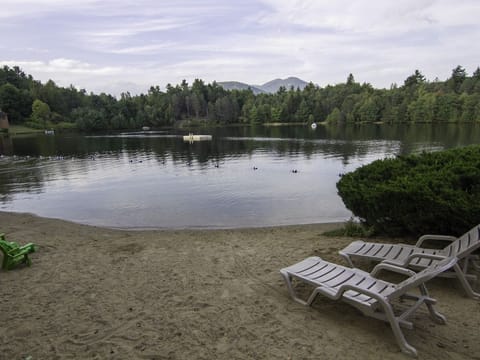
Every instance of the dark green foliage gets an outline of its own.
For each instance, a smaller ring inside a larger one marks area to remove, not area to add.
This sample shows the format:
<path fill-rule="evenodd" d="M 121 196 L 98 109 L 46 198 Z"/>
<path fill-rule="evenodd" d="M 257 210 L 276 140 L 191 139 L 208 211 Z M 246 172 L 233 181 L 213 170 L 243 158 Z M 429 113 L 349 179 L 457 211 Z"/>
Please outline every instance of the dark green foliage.
<path fill-rule="evenodd" d="M 403 86 L 392 85 L 390 89 L 374 89 L 369 83 L 359 84 L 351 73 L 343 83 L 322 88 L 310 82 L 303 90 L 280 88 L 276 94 L 263 93 L 256 95 L 250 90 L 237 90 L 227 91 L 216 83 L 207 84 L 196 78 L 191 86 L 184 79 L 181 84 L 174 86 L 168 84 L 165 91 L 161 91 L 159 86 L 152 86 L 147 93 L 133 96 L 127 92 L 117 98 L 103 93 L 99 95 L 76 89 L 72 86 L 67 88 L 59 87 L 51 80 L 43 84 L 22 72 L 18 67 L 6 67 L 0 68 L 0 109 L 8 114 L 10 120 L 14 125 L 32 120 L 32 103 L 37 100 L 48 105 L 51 112 L 50 123 L 68 122 L 83 130 L 107 130 L 131 128 L 173 126 L 184 122 L 229 124 L 234 123 L 256 124 L 261 123 L 290 123 L 294 122 L 306 124 L 314 122 L 355 123 L 386 122 L 390 123 L 409 122 L 422 122 L 437 123 L 441 122 L 480 121 L 480 68 L 469 77 L 464 67 L 457 66 L 448 80 L 428 82 L 418 69 L 406 79 Z"/>
<path fill-rule="evenodd" d="M 405 80 L 404 85 L 409 88 L 419 85 L 425 82 L 426 79 L 425 78 L 417 68 L 414 73 Z"/>
<path fill-rule="evenodd" d="M 343 176 L 337 184 L 337 189 L 346 206 L 368 226 L 373 226 L 376 232 L 383 233 L 393 236 L 402 235 L 419 235 L 429 233 L 458 235 L 465 232 L 480 222 L 480 145 L 438 152 L 404 156 L 375 161 Z"/>
<path fill-rule="evenodd" d="M 32 101 L 27 91 L 19 89 L 10 83 L 6 83 L 0 86 L 0 109 L 8 114 L 9 119 L 12 124 L 18 124 L 31 113 Z"/>

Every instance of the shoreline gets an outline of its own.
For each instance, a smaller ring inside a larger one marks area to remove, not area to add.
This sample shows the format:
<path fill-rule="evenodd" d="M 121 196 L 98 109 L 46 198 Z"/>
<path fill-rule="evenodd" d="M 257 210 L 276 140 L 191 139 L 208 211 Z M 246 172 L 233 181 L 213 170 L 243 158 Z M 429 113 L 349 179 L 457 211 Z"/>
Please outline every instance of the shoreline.
<path fill-rule="evenodd" d="M 77 225 L 93 227 L 102 229 L 106 229 L 124 231 L 194 231 L 239 230 L 247 230 L 264 229 L 307 226 L 335 226 L 340 227 L 346 223 L 348 219 L 341 221 L 334 221 L 311 223 L 284 224 L 259 226 L 221 227 L 222 226 L 212 227 L 208 226 L 202 227 L 155 227 L 123 227 L 83 223 L 79 221 L 72 220 L 53 217 L 42 216 L 34 213 L 17 211 L 0 210 L 0 214 L 4 213 L 11 214 L 15 214 L 36 217 L 49 220 L 57 220 Z"/>
<path fill-rule="evenodd" d="M 289 296 L 278 270 L 314 254 L 335 263 L 343 263 L 337 252 L 356 238 L 324 237 L 322 232 L 339 227 L 340 223 L 297 225 L 262 228 L 183 230 L 132 230 L 105 228 L 40 217 L 29 214 L 0 212 L 0 229 L 9 241 L 37 243 L 39 249 L 31 255 L 32 267 L 21 266 L 11 271 L 0 270 L 0 286 L 3 290 L 0 299 L 2 357 L 13 359 L 53 359 L 76 358 L 111 359 L 326 359 L 347 358 L 370 359 L 407 359 L 398 347 L 388 325 L 380 321 L 365 317 L 348 305 L 319 297 L 311 308 L 295 303 Z M 447 325 L 438 325 L 430 321 L 423 309 L 413 318 L 414 330 L 404 330 L 408 341 L 417 348 L 420 359 L 448 358 L 465 359 L 479 359 L 478 326 L 480 319 L 479 303 L 464 296 L 459 285 L 453 279 L 435 279 L 428 284 L 431 295 L 438 300 L 438 310 L 447 316 Z"/>

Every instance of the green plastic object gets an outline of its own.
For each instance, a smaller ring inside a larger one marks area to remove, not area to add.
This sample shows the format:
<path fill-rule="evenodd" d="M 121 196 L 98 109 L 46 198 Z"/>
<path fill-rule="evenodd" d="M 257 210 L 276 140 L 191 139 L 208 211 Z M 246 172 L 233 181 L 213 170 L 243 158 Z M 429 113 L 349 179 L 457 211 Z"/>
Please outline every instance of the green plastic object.
<path fill-rule="evenodd" d="M 14 242 L 6 241 L 4 234 L 0 234 L 0 250 L 2 251 L 3 255 L 2 269 L 9 270 L 13 269 L 17 265 L 24 262 L 27 266 L 31 266 L 31 262 L 28 256 L 29 253 L 35 252 L 35 246 L 32 242 L 22 246 Z"/>

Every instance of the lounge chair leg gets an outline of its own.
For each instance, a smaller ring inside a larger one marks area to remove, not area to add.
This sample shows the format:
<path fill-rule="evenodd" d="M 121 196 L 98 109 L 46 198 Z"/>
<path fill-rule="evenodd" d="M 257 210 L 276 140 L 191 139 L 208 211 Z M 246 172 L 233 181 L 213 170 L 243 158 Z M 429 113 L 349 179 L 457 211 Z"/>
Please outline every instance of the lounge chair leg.
<path fill-rule="evenodd" d="M 285 271 L 280 271 L 281 274 L 284 279 L 288 289 L 289 293 L 293 300 L 303 305 L 307 306 L 311 305 L 309 303 L 299 298 L 296 294 L 295 290 L 294 290 L 291 282 L 291 278 L 288 273 L 284 272 Z"/>
<path fill-rule="evenodd" d="M 348 257 L 348 254 L 346 254 L 340 251 L 339 254 L 348 264 L 352 269 L 354 266 L 354 265 L 349 255 Z"/>
<path fill-rule="evenodd" d="M 317 296 L 320 292 L 320 287 L 318 287 L 314 289 L 312 293 L 309 297 L 306 303 L 309 307 L 313 303 Z"/>
<path fill-rule="evenodd" d="M 28 256 L 29 255 L 25 255 L 24 263 L 28 266 L 30 267 L 31 265 L 31 261 Z"/>
<path fill-rule="evenodd" d="M 430 301 L 425 301 L 425 305 L 426 305 L 430 314 L 430 315 L 435 322 L 442 325 L 446 324 L 446 317 L 442 314 L 437 311 L 434 307 L 433 303 L 429 302 Z"/>
<path fill-rule="evenodd" d="M 401 329 L 398 321 L 394 314 L 392 307 L 387 303 L 382 301 L 381 304 L 385 312 L 385 314 L 389 322 L 395 337 L 398 345 L 405 354 L 415 357 L 417 357 L 417 353 L 416 349 L 407 342 Z"/>
<path fill-rule="evenodd" d="M 472 260 L 471 264 L 473 268 L 477 271 L 480 271 L 480 262 L 477 260 Z"/>
<path fill-rule="evenodd" d="M 466 278 L 464 273 L 458 264 L 454 264 L 454 270 L 457 275 L 457 277 L 461 283 L 464 289 L 469 297 L 478 300 L 480 300 L 480 293 L 475 292 Z"/>
<path fill-rule="evenodd" d="M 434 304 L 437 302 L 429 296 L 429 293 L 427 288 L 425 284 L 424 283 L 419 286 L 420 293 L 423 295 L 423 301 L 427 308 L 432 319 L 437 323 L 442 325 L 446 324 L 446 317 L 435 309 Z"/>

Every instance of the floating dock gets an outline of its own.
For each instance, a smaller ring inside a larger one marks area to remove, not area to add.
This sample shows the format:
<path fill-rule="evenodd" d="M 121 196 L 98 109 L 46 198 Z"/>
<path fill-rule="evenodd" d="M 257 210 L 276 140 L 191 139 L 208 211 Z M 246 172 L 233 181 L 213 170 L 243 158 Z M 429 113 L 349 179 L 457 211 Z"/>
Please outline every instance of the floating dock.
<path fill-rule="evenodd" d="M 212 140 L 212 136 L 210 135 L 198 135 L 191 134 L 183 136 L 183 140 L 186 141 L 190 142 L 199 141 L 205 141 Z"/>

